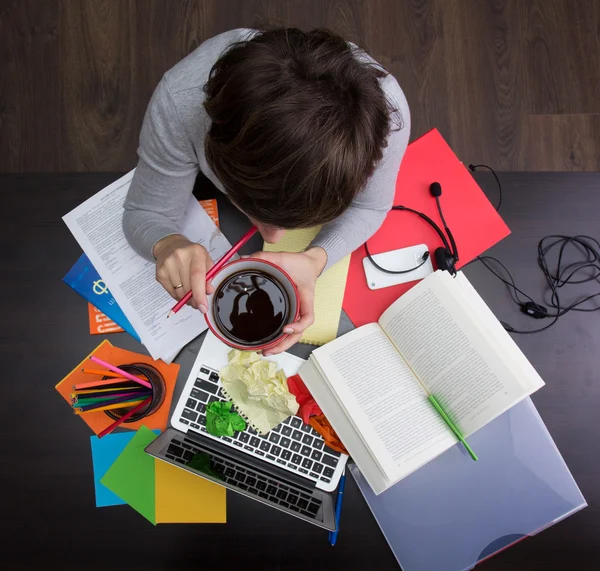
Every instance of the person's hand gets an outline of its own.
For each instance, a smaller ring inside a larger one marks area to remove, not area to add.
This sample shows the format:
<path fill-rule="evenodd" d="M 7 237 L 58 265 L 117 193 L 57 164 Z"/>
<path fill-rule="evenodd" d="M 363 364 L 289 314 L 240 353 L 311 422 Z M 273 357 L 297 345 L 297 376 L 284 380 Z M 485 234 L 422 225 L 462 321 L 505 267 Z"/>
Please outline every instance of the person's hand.
<path fill-rule="evenodd" d="M 327 254 L 322 248 L 316 247 L 300 253 L 276 252 L 256 252 L 252 257 L 272 262 L 286 271 L 290 276 L 297 286 L 299 295 L 300 315 L 299 320 L 285 327 L 283 331 L 288 334 L 288 337 L 264 353 L 265 356 L 276 354 L 283 352 L 300 340 L 304 331 L 314 322 L 314 293 L 316 281 L 327 262 Z"/>
<path fill-rule="evenodd" d="M 214 264 L 205 248 L 189 240 L 184 236 L 176 234 L 168 236 L 158 241 L 153 248 L 153 254 L 156 260 L 156 279 L 174 299 L 179 300 L 191 289 L 194 295 L 190 300 L 189 304 L 203 313 L 207 311 L 208 304 L 206 295 L 214 293 L 211 285 L 206 283 L 206 273 Z"/>

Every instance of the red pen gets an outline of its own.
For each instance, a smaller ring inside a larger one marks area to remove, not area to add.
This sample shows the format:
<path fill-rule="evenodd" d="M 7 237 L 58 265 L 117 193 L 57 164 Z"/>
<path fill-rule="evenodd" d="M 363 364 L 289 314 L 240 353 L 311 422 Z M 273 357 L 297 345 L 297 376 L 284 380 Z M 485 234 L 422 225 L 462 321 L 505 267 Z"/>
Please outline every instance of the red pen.
<path fill-rule="evenodd" d="M 207 282 L 211 280 L 214 276 L 238 251 L 244 244 L 250 240 L 257 230 L 257 228 L 253 226 L 227 253 L 223 255 L 219 261 L 207 272 L 206 277 Z M 188 291 L 176 305 L 172 308 L 167 317 L 168 318 L 177 313 L 192 297 L 192 291 Z"/>

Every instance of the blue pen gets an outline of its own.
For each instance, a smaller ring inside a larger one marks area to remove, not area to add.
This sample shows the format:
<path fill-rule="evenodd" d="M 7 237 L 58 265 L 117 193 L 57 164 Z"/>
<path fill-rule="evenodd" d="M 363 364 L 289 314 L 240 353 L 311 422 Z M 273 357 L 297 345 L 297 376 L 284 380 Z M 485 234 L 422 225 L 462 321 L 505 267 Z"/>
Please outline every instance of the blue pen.
<path fill-rule="evenodd" d="M 344 468 L 344 472 L 341 477 L 338 492 L 336 505 L 335 518 L 336 527 L 335 531 L 329 533 L 329 538 L 331 546 L 335 546 L 337 538 L 339 531 L 341 511 L 346 477 L 346 473 Z"/>

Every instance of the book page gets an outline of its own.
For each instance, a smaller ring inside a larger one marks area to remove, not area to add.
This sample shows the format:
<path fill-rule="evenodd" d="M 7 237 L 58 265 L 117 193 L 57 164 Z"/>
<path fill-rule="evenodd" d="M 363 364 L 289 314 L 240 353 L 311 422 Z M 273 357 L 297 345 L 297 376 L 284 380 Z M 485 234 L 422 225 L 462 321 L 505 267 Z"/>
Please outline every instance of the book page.
<path fill-rule="evenodd" d="M 204 317 L 191 307 L 185 306 L 174 316 L 167 320 L 167 315 L 175 302 L 155 279 L 155 263 L 146 260 L 137 254 L 128 243 L 122 229 L 123 206 L 134 170 L 99 192 L 63 217 L 65 222 L 94 266 L 153 358 L 171 362 L 183 347 L 207 328 Z M 192 241 L 202 245 L 207 249 L 213 260 L 219 259 L 231 246 L 196 200 L 192 198 L 179 231 Z"/>
<path fill-rule="evenodd" d="M 302 366 L 298 372 L 310 393 L 319 405 L 323 413 L 337 434 L 343 435 L 343 443 L 353 460 L 361 467 L 361 471 L 365 476 L 373 490 L 378 494 L 384 491 L 390 485 L 390 481 L 384 473 L 378 462 L 374 459 L 371 451 L 360 434 L 352 419 L 327 382 L 323 380 L 323 374 L 315 359 L 311 356 Z"/>
<path fill-rule="evenodd" d="M 380 324 L 427 390 L 437 398 L 443 408 L 465 436 L 472 433 L 540 387 L 528 378 L 511 354 L 519 351 L 515 344 L 499 344 L 485 323 L 489 316 L 483 316 L 465 301 L 463 288 L 446 272 L 436 272 L 421 282 L 391 306 L 381 317 Z"/>
<path fill-rule="evenodd" d="M 475 289 L 462 272 L 458 272 L 454 282 L 460 286 L 464 298 L 471 309 L 477 312 L 479 317 L 485 320 L 486 324 L 494 338 L 494 342 L 497 347 L 502 350 L 509 360 L 513 361 L 513 365 L 521 369 L 523 384 L 532 392 L 544 386 L 544 382 L 532 365 L 518 348 L 512 338 L 495 316 Z"/>
<path fill-rule="evenodd" d="M 315 360 L 354 424 L 357 434 L 363 439 L 388 479 L 394 481 L 413 471 L 455 443 L 456 439 L 428 400 L 426 392 L 378 324 L 370 324 L 353 331 L 313 352 Z M 348 435 L 339 434 L 343 441 Z"/>

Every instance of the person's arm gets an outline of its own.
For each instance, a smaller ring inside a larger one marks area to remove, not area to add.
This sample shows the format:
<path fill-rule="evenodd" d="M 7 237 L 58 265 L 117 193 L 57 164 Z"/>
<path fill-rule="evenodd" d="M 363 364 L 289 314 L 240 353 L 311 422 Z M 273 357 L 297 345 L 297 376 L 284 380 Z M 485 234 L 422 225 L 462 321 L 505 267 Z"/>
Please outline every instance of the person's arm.
<path fill-rule="evenodd" d="M 410 114 L 404 95 L 393 78 L 389 75 L 385 82 L 391 82 L 396 91 L 393 103 L 399 114 L 400 125 L 393 124 L 383 156 L 364 189 L 342 215 L 322 228 L 308 248 L 320 247 L 327 253 L 327 261 L 324 271 L 356 249 L 371 237 L 381 226 L 394 201 L 395 187 L 398 170 L 408 144 L 410 133 Z"/>
<path fill-rule="evenodd" d="M 179 233 L 178 226 L 188 205 L 199 168 L 191 143 L 181 123 L 166 80 L 164 77 L 153 94 L 146 113 L 141 131 L 138 152 L 139 160 L 124 206 L 123 229 L 128 240 L 134 250 L 147 259 L 153 260 L 153 249 L 156 243 L 167 236 Z"/>
<path fill-rule="evenodd" d="M 154 93 L 147 110 L 141 133 L 138 151 L 139 161 L 124 205 L 123 230 L 129 242 L 136 252 L 149 260 L 156 260 L 156 275 L 159 282 L 172 297 L 178 300 L 191 289 L 193 293 L 192 305 L 205 312 L 207 307 L 205 273 L 213 264 L 207 251 L 201 246 L 191 242 L 179 232 L 179 224 L 190 201 L 199 166 L 191 142 L 181 121 L 166 79 L 163 78 Z"/>

